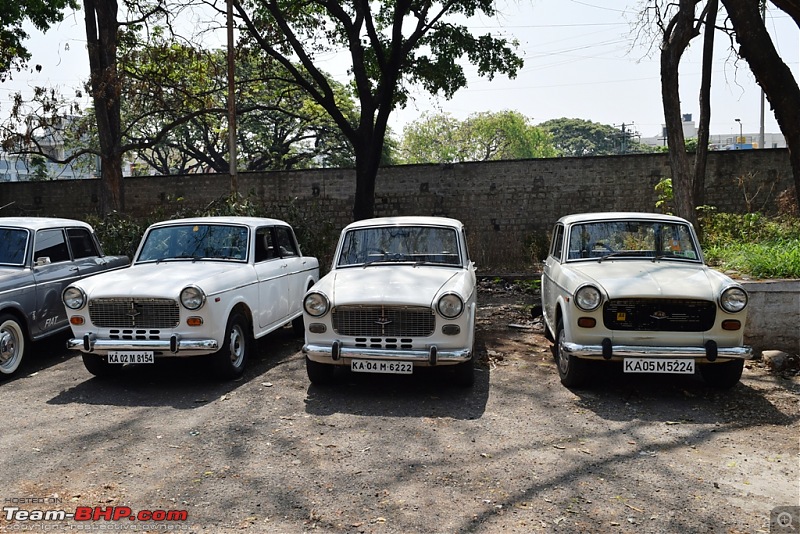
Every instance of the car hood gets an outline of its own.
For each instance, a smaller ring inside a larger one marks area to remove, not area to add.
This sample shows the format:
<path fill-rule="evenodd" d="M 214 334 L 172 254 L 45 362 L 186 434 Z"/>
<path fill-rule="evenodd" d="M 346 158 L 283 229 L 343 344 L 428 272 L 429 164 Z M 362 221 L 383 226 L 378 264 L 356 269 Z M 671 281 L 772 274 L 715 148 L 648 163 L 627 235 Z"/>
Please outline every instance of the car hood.
<path fill-rule="evenodd" d="M 145 297 L 178 298 L 180 291 L 189 284 L 199 286 L 207 295 L 212 294 L 222 287 L 236 287 L 240 278 L 251 280 L 254 275 L 245 276 L 253 268 L 246 264 L 239 263 L 200 261 L 176 261 L 167 262 L 140 264 L 90 277 L 73 284 L 83 289 L 89 299 L 115 297 Z"/>
<path fill-rule="evenodd" d="M 380 265 L 336 270 L 325 277 L 318 287 L 328 294 L 334 306 L 353 304 L 378 304 L 430 306 L 440 294 L 446 291 L 456 292 L 466 301 L 471 295 L 464 295 L 467 287 L 466 281 L 468 276 L 467 271 L 439 267 L 404 265 Z"/>
<path fill-rule="evenodd" d="M 576 278 L 592 279 L 612 299 L 639 297 L 691 298 L 715 301 L 727 277 L 703 265 L 687 265 L 661 261 L 610 261 L 581 263 L 571 268 L 580 275 Z"/>

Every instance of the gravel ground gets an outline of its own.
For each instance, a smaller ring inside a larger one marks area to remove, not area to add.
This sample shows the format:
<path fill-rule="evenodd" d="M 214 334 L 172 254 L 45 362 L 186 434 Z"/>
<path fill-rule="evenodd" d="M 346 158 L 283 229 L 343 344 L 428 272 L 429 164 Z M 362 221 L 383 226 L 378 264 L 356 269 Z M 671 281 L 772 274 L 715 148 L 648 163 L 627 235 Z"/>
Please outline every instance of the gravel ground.
<path fill-rule="evenodd" d="M 0 497 L 5 502 L 0 531 L 118 530 L 208 532 L 456 533 L 557 532 L 770 532 L 770 512 L 780 506 L 800 506 L 799 442 L 800 380 L 796 373 L 774 374 L 757 361 L 746 367 L 741 384 L 729 391 L 709 390 L 699 377 L 625 376 L 617 369 L 601 368 L 594 388 L 573 392 L 560 385 L 548 342 L 528 312 L 536 297 L 510 285 L 485 282 L 481 286 L 477 349 L 482 361 L 472 390 L 449 386 L 447 374 L 433 369 L 409 377 L 342 374 L 334 387 L 312 387 L 306 379 L 300 341 L 287 328 L 262 340 L 243 380 L 217 383 L 192 359 L 131 368 L 109 381 L 90 377 L 78 357 L 63 351 L 63 339 L 38 344 L 22 373 L 0 384 L 5 430 L 0 437 Z M 187 521 L 25 521 L 8 509 L 75 512 L 86 507 L 121 510 L 186 512 Z"/>

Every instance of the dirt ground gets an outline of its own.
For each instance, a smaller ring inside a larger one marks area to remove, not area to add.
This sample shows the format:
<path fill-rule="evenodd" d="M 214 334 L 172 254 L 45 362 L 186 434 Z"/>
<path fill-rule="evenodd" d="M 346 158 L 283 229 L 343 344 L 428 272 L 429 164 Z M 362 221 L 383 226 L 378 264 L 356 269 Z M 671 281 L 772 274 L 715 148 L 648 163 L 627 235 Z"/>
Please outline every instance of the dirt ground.
<path fill-rule="evenodd" d="M 685 532 L 794 532 L 774 523 L 777 513 L 787 509 L 794 520 L 800 507 L 800 379 L 795 372 L 776 375 L 757 361 L 747 365 L 741 384 L 726 392 L 707 388 L 699 377 L 627 376 L 608 366 L 599 370 L 594 388 L 572 391 L 561 386 L 541 325 L 531 318 L 530 307 L 537 299 L 512 284 L 485 282 L 481 285 L 477 349 L 482 360 L 473 389 L 449 386 L 447 374 L 435 369 L 408 376 L 340 375 L 337 384 L 322 389 L 308 384 L 299 340 L 287 328 L 260 341 L 244 378 L 223 384 L 208 376 L 196 359 L 129 368 L 112 380 L 93 379 L 84 368 L 79 357 L 62 350 L 64 338 L 37 344 L 22 373 L 0 383 L 4 427 L 0 439 L 0 497 L 3 501 L 0 532 L 102 530 L 211 532 L 330 533 Z M 30 520 L 35 510 L 77 512 L 76 518 L 99 512 L 97 520 L 58 519 Z M 159 514 L 108 522 L 102 514 L 165 511 L 178 520 L 157 521 Z"/>

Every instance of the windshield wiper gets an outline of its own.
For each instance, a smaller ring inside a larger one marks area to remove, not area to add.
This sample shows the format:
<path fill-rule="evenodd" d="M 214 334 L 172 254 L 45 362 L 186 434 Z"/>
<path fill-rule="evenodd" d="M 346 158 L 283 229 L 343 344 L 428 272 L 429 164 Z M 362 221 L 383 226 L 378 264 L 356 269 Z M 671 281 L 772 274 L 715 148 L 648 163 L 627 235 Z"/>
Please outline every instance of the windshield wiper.
<path fill-rule="evenodd" d="M 619 256 L 623 256 L 629 253 L 626 251 L 615 251 L 617 252 L 612 252 L 608 254 L 602 256 L 597 260 L 599 264 L 600 263 L 604 260 L 612 257 Z"/>

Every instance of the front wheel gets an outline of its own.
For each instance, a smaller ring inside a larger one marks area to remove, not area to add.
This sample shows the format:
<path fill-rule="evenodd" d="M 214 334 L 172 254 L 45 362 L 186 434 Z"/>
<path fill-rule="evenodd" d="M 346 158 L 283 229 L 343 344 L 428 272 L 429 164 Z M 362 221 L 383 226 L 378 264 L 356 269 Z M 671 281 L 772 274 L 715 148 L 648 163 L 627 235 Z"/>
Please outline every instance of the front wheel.
<path fill-rule="evenodd" d="M 743 372 L 744 360 L 732 360 L 724 363 L 704 364 L 700 365 L 700 372 L 707 384 L 712 387 L 723 389 L 729 389 L 736 385 L 739 381 Z"/>
<path fill-rule="evenodd" d="M 305 360 L 306 364 L 307 375 L 312 384 L 317 385 L 327 385 L 333 382 L 335 367 L 334 365 L 325 364 L 313 361 L 306 356 Z"/>
<path fill-rule="evenodd" d="M 111 364 L 107 363 L 107 357 L 95 354 L 83 353 L 82 358 L 85 368 L 93 375 L 99 377 L 109 377 L 119 374 L 122 368 L 122 364 Z"/>
<path fill-rule="evenodd" d="M 233 313 L 229 318 L 223 345 L 218 352 L 213 355 L 214 367 L 219 376 L 225 379 L 237 378 L 243 374 L 250 350 L 251 345 L 247 319 L 240 313 Z"/>
<path fill-rule="evenodd" d="M 561 382 L 566 388 L 579 388 L 585 385 L 588 381 L 588 362 L 582 360 L 574 356 L 565 353 L 562 347 L 566 339 L 563 322 L 559 320 L 556 333 L 554 347 L 554 354 Z"/>
<path fill-rule="evenodd" d="M 25 352 L 26 344 L 25 335 L 22 327 L 15 317 L 9 314 L 3 314 L 0 318 L 0 373 L 9 375 L 15 372 L 21 363 Z"/>

